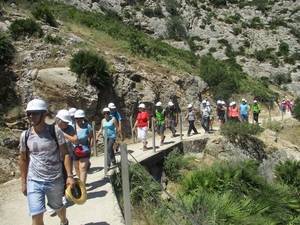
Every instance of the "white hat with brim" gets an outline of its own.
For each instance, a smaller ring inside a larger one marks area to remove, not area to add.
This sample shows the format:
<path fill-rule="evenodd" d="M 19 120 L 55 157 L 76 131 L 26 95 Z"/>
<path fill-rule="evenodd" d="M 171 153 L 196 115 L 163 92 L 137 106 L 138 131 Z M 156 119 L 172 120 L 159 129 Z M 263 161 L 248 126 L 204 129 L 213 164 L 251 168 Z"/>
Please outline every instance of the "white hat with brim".
<path fill-rule="evenodd" d="M 145 109 L 145 105 L 146 104 L 142 103 L 140 104 L 139 104 L 138 108 L 142 108 Z"/>
<path fill-rule="evenodd" d="M 65 195 L 66 197 L 69 201 L 74 203 L 80 205 L 85 203 L 87 199 L 87 194 L 86 189 L 84 183 L 77 178 L 75 178 L 75 184 L 73 188 L 69 185 L 65 191 Z"/>

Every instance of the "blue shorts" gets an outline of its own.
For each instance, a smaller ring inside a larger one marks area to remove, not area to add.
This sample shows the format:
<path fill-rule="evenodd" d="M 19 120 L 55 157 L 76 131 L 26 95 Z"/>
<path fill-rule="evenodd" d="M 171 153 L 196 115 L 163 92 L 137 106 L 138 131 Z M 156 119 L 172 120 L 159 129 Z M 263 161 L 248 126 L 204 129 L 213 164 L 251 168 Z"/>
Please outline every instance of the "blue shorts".
<path fill-rule="evenodd" d="M 29 211 L 29 215 L 34 216 L 43 213 L 46 211 L 45 202 L 45 197 L 47 197 L 47 199 L 49 207 L 55 210 L 60 210 L 63 206 L 62 198 L 64 195 L 64 184 L 63 179 L 62 177 L 52 182 L 46 181 L 38 181 L 30 179 L 28 179 L 27 184 L 27 196 Z"/>

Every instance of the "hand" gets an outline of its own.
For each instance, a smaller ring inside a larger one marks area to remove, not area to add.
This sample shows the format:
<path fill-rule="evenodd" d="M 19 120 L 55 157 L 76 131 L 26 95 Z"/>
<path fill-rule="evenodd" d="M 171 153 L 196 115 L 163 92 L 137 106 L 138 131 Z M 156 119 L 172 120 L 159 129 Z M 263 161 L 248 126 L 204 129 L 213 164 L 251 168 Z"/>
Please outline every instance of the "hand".
<path fill-rule="evenodd" d="M 75 181 L 73 177 L 68 177 L 66 181 L 66 185 L 68 186 L 71 185 L 72 189 L 74 187 L 75 183 Z"/>
<path fill-rule="evenodd" d="M 26 182 L 22 182 L 22 185 L 21 190 L 24 196 L 27 196 L 27 186 Z"/>

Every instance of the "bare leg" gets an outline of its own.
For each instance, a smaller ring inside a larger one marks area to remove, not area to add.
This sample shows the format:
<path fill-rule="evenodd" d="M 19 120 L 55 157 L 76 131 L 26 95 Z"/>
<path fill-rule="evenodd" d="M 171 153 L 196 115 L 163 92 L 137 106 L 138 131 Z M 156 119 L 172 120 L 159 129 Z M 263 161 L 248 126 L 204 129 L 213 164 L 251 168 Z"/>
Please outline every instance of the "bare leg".
<path fill-rule="evenodd" d="M 80 178 L 80 174 L 79 165 L 79 160 L 75 160 L 77 161 L 74 161 L 74 165 L 77 177 Z"/>
<path fill-rule="evenodd" d="M 60 219 L 62 224 L 66 224 L 67 223 L 66 212 L 66 208 L 65 207 L 61 208 L 58 212 L 57 210 L 57 214 Z"/>
<path fill-rule="evenodd" d="M 43 213 L 33 216 L 32 217 L 32 225 L 44 225 L 43 218 Z"/>
<path fill-rule="evenodd" d="M 79 177 L 81 181 L 85 184 L 86 184 L 87 174 L 87 170 L 89 162 L 89 158 L 82 158 L 81 160 L 80 158 L 79 165 L 80 177 Z"/>

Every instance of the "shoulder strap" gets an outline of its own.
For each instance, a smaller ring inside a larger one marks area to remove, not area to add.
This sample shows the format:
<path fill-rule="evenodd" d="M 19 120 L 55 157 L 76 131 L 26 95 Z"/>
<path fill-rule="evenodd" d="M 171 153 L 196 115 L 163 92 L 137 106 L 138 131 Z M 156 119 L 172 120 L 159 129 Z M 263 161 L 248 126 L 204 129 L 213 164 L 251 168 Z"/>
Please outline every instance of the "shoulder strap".
<path fill-rule="evenodd" d="M 31 131 L 31 127 L 29 127 L 25 132 L 25 141 L 26 153 L 29 153 L 29 148 L 27 143 L 28 141 L 29 136 Z"/>
<path fill-rule="evenodd" d="M 51 137 L 55 140 L 57 146 L 59 149 L 59 146 L 56 134 L 56 129 L 54 124 L 53 124 L 51 125 L 50 126 L 50 133 Z"/>

